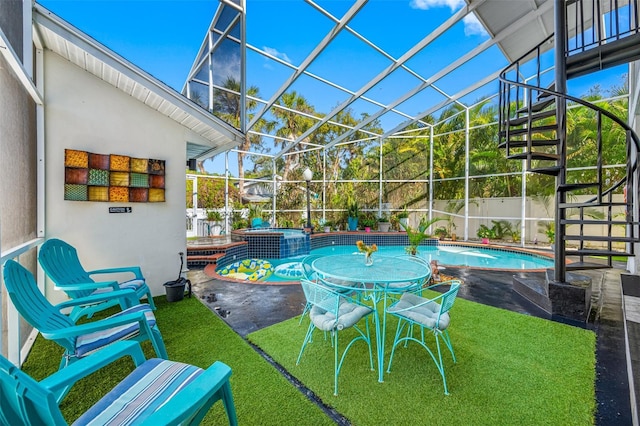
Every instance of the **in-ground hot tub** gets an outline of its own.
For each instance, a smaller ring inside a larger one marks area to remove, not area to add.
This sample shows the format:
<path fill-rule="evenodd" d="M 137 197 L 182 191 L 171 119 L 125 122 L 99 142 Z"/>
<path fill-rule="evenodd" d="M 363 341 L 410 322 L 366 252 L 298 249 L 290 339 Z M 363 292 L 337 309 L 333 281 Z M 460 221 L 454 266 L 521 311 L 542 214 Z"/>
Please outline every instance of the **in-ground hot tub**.
<path fill-rule="evenodd" d="M 247 253 L 249 258 L 274 259 L 288 258 L 303 255 L 309 254 L 310 250 L 310 235 L 301 229 L 283 228 L 259 228 L 255 229 L 242 229 L 232 231 L 231 238 L 233 242 L 247 242 Z"/>

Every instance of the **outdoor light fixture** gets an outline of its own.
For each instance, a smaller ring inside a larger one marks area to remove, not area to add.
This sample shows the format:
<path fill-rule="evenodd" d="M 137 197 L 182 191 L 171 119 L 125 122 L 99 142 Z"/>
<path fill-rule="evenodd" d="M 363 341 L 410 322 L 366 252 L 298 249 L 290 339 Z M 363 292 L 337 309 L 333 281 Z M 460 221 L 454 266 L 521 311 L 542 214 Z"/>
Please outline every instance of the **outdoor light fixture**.
<path fill-rule="evenodd" d="M 304 171 L 303 174 L 303 178 L 306 182 L 307 202 L 307 221 L 306 228 L 311 229 L 312 229 L 311 224 L 310 198 L 310 195 L 309 184 L 313 176 L 313 172 L 307 167 Z"/>

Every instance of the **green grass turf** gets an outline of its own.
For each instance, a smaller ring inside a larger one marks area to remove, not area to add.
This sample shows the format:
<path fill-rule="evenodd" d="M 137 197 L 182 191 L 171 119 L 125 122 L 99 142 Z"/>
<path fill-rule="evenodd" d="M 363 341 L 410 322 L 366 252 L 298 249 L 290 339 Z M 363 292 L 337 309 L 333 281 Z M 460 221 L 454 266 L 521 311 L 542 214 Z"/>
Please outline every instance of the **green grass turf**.
<path fill-rule="evenodd" d="M 195 298 L 188 298 L 176 303 L 167 303 L 164 296 L 155 299 L 157 307 L 156 317 L 165 342 L 170 359 L 184 362 L 206 368 L 218 359 L 232 367 L 231 386 L 240 425 L 298 425 L 303 418 L 304 424 L 329 425 L 333 423 L 319 408 L 305 397 L 217 316 Z M 74 420 L 131 371 L 134 364 L 129 360 L 123 359 L 78 382 L 61 404 L 62 413 L 70 423 Z M 62 352 L 59 346 L 38 336 L 33 348 L 22 368 L 26 373 L 39 380 L 57 371 Z M 204 420 L 203 424 L 228 424 L 222 403 L 217 402 Z M 156 356 L 150 344 L 144 342 L 143 347 L 148 358 Z"/>
<path fill-rule="evenodd" d="M 391 373 L 385 373 L 383 383 L 377 382 L 377 373 L 369 369 L 366 345 L 362 342 L 356 343 L 349 352 L 339 378 L 339 396 L 333 396 L 333 349 L 320 331 L 315 332 L 313 344 L 308 345 L 299 366 L 294 365 L 308 324 L 306 319 L 301 326 L 295 318 L 250 334 L 249 340 L 260 347 L 314 392 L 326 403 L 347 417 L 353 424 L 362 425 L 386 424 L 473 425 L 515 424 L 520 425 L 589 425 L 594 423 L 595 399 L 595 334 L 590 331 L 458 299 L 451 312 L 450 333 L 458 363 L 454 364 L 448 351 L 444 352 L 445 369 L 450 395 L 444 396 L 442 380 L 427 352 L 418 345 L 410 342 L 408 347 L 396 349 Z M 389 315 L 385 363 L 388 363 L 396 321 Z M 340 340 L 344 350 L 348 336 L 352 329 L 341 331 Z"/>

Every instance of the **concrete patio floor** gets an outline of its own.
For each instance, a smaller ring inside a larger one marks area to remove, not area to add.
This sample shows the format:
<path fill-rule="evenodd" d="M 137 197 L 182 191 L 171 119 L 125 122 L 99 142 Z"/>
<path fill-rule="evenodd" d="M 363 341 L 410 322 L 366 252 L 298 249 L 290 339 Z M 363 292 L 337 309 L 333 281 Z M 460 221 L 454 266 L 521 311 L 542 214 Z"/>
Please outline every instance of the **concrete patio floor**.
<path fill-rule="evenodd" d="M 595 417 L 596 425 L 634 425 L 631 409 L 625 342 L 625 324 L 622 297 L 620 274 L 626 272 L 622 269 L 579 271 L 592 277 L 593 288 L 591 321 L 583 326 L 594 331 L 597 335 L 596 352 L 596 389 L 597 411 Z M 243 337 L 252 332 L 301 314 L 305 301 L 300 285 L 276 285 L 242 284 L 212 279 L 200 269 L 193 268 L 187 273 L 193 285 L 193 292 L 203 303 L 223 318 L 231 328 Z M 464 281 L 458 296 L 469 300 L 529 315 L 550 319 L 548 314 L 511 290 L 513 272 L 495 271 L 448 267 L 443 273 L 460 278 Z M 640 341 L 630 341 L 631 354 L 640 354 Z M 333 416 L 337 423 L 342 423 L 338 417 Z"/>

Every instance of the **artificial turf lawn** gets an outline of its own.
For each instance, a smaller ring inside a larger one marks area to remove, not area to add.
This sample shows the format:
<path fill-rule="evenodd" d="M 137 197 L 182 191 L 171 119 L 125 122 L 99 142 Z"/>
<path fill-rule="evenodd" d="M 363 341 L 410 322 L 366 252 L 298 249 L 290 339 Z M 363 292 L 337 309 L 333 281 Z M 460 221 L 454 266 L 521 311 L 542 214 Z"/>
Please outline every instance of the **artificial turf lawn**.
<path fill-rule="evenodd" d="M 239 425 L 297 425 L 302 424 L 325 425 L 334 424 L 319 408 L 305 397 L 225 323 L 194 297 L 175 303 L 167 303 L 164 296 L 154 299 L 158 309 L 155 314 L 171 360 L 184 362 L 206 368 L 218 359 L 232 368 L 231 384 Z M 67 422 L 72 422 L 133 369 L 133 363 L 128 359 L 123 359 L 78 382 L 60 405 Z M 63 351 L 59 345 L 38 336 L 30 354 L 22 368 L 26 373 L 39 380 L 56 371 Z M 221 403 L 217 401 L 202 424 L 227 424 L 227 418 Z M 143 347 L 148 358 L 156 356 L 149 342 L 144 342 Z"/>
<path fill-rule="evenodd" d="M 450 395 L 444 395 L 442 380 L 427 352 L 415 343 L 410 342 L 407 348 L 397 348 L 390 374 L 385 372 L 383 384 L 377 382 L 377 373 L 369 369 L 365 343 L 359 342 L 350 350 L 339 377 L 339 396 L 333 396 L 333 350 L 329 340 L 324 340 L 321 332 L 316 331 L 313 343 L 306 348 L 300 363 L 296 367 L 296 359 L 307 328 L 308 319 L 300 326 L 295 318 L 250 334 L 247 338 L 262 349 L 327 403 L 357 425 L 399 424 L 460 425 L 487 425 L 506 424 L 529 425 L 589 425 L 594 423 L 595 401 L 595 336 L 593 332 L 468 301 L 458 298 L 451 312 L 452 320 L 449 330 L 457 360 L 454 364 L 448 351 L 443 347 L 446 377 Z M 394 317 L 388 315 L 385 366 L 388 362 L 396 321 Z M 351 330 L 343 330 L 340 340 L 344 348 Z"/>

